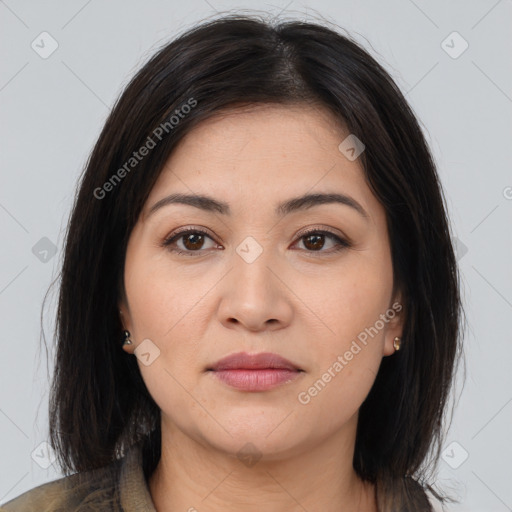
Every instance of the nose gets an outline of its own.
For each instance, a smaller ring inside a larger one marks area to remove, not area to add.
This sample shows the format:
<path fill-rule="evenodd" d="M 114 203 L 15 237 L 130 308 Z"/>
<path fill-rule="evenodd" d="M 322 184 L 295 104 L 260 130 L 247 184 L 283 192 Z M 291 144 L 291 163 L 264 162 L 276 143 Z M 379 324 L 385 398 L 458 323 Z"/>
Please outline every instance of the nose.
<path fill-rule="evenodd" d="M 231 260 L 231 269 L 221 282 L 219 287 L 220 299 L 218 310 L 219 321 L 227 328 L 236 328 L 253 332 L 264 331 L 274 331 L 284 328 L 290 324 L 293 314 L 293 294 L 280 271 L 277 259 L 272 256 L 270 251 L 265 250 L 253 261 L 244 258 L 234 251 Z"/>

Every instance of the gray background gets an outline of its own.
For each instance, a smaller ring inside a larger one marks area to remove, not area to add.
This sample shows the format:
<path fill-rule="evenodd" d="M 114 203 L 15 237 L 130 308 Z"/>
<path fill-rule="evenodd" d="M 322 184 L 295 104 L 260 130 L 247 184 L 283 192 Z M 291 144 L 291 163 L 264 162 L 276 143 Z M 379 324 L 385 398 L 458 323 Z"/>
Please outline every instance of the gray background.
<path fill-rule="evenodd" d="M 511 461 L 512 389 L 510 320 L 512 316 L 512 188 L 511 155 L 512 100 L 511 37 L 512 2 L 508 0 L 433 2 L 414 0 L 318 1 L 309 5 L 296 1 L 235 3 L 210 0 L 128 2 L 89 0 L 36 2 L 0 0 L 0 25 L 2 62 L 0 80 L 1 149 L 0 226 L 3 246 L 0 255 L 1 374 L 0 399 L 0 504 L 31 488 L 61 476 L 51 464 L 51 451 L 45 450 L 48 385 L 46 354 L 40 343 L 40 312 L 45 291 L 56 276 L 60 264 L 64 232 L 78 176 L 115 98 L 136 70 L 157 47 L 200 20 L 224 10 L 259 9 L 286 18 L 324 18 L 350 31 L 394 77 L 421 121 L 439 168 L 457 241 L 464 298 L 469 324 L 465 338 L 467 373 L 464 388 L 459 377 L 453 419 L 440 465 L 438 484 L 462 500 L 462 504 L 448 506 L 448 511 L 512 511 Z M 53 289 L 46 306 L 44 325 L 47 338 L 52 343 L 57 288 Z M 51 49 L 52 40 L 40 34 L 46 30 L 58 44 L 57 50 L 45 59 L 40 54 Z"/>

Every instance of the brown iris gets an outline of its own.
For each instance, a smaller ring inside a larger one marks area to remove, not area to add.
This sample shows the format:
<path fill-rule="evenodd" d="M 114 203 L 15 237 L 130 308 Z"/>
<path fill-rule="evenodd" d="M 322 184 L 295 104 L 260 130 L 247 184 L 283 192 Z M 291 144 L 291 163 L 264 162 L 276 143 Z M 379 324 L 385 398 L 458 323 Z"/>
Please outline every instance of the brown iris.
<path fill-rule="evenodd" d="M 196 250 L 201 248 L 204 242 L 204 235 L 197 233 L 190 233 L 183 236 L 183 243 L 187 250 Z"/>
<path fill-rule="evenodd" d="M 316 250 L 318 250 L 322 248 L 324 244 L 324 236 L 326 235 L 317 234 L 314 234 L 310 235 L 304 236 L 304 246 L 309 249 Z M 308 239 L 313 241 L 312 244 L 308 243 Z"/>

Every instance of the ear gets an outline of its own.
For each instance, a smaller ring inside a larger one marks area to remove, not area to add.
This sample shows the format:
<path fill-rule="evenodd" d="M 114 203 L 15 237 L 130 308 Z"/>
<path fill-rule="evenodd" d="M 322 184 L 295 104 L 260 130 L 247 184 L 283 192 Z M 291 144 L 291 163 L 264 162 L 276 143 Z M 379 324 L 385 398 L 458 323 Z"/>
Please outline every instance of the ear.
<path fill-rule="evenodd" d="M 119 314 L 122 327 L 123 331 L 120 333 L 120 337 L 123 338 L 123 333 L 126 330 L 130 332 L 130 339 L 132 340 L 132 344 L 128 345 L 122 345 L 123 350 L 129 354 L 133 354 L 135 348 L 135 344 L 133 340 L 133 335 L 131 317 L 127 306 L 125 301 L 121 300 L 118 305 Z"/>
<path fill-rule="evenodd" d="M 387 325 L 384 343 L 383 354 L 386 357 L 395 353 L 394 342 L 395 337 L 402 338 L 403 328 L 405 316 L 405 307 L 402 301 L 402 295 L 399 293 L 391 303 L 386 313 L 386 317 L 389 319 Z"/>

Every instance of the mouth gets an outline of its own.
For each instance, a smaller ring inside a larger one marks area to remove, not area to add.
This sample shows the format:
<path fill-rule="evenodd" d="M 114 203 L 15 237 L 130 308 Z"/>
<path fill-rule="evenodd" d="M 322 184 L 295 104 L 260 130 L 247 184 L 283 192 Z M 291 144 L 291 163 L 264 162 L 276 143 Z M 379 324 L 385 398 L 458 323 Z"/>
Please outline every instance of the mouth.
<path fill-rule="evenodd" d="M 220 360 L 211 367 L 207 368 L 206 371 L 211 373 L 222 382 L 227 385 L 236 389 L 246 391 L 264 391 L 269 390 L 281 385 L 293 381 L 305 372 L 295 364 L 277 354 L 269 353 L 263 353 L 252 355 L 245 353 L 236 353 Z"/>

